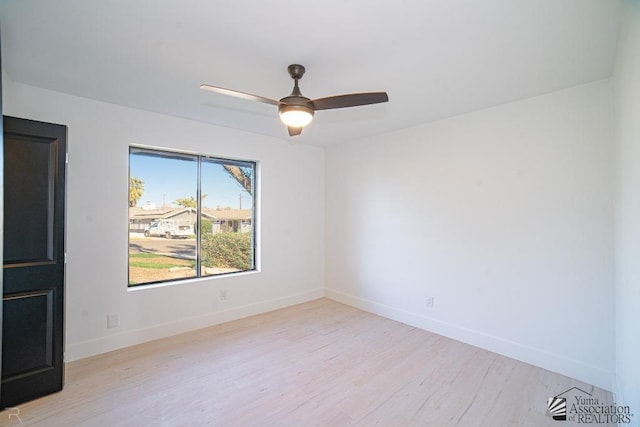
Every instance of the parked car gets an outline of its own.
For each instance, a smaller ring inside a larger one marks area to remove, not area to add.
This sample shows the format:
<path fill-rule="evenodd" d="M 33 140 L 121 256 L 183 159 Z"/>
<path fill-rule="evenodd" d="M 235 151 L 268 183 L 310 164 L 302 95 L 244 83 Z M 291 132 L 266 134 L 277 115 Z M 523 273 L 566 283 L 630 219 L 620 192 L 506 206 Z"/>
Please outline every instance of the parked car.
<path fill-rule="evenodd" d="M 195 234 L 194 230 L 192 225 L 186 222 L 178 222 L 174 220 L 156 220 L 151 223 L 148 228 L 144 232 L 145 237 L 156 236 L 163 236 L 168 239 L 176 237 L 181 237 L 186 238 Z"/>

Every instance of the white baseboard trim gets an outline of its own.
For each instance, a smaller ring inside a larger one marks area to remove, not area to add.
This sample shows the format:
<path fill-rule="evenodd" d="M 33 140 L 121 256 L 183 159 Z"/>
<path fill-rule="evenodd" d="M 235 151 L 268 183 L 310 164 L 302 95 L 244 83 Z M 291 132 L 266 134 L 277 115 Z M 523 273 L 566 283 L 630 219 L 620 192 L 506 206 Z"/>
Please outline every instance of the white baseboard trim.
<path fill-rule="evenodd" d="M 315 290 L 231 308 L 202 315 L 150 327 L 127 331 L 77 343 L 67 345 L 64 354 L 64 359 L 66 363 L 130 346 L 187 332 L 275 310 L 324 297 L 324 289 L 320 288 Z"/>
<path fill-rule="evenodd" d="M 506 356 L 536 366 L 585 382 L 609 391 L 613 388 L 613 373 L 601 368 L 586 363 L 498 337 L 438 320 L 345 293 L 332 289 L 327 288 L 324 293 L 327 298 L 403 323 Z"/>

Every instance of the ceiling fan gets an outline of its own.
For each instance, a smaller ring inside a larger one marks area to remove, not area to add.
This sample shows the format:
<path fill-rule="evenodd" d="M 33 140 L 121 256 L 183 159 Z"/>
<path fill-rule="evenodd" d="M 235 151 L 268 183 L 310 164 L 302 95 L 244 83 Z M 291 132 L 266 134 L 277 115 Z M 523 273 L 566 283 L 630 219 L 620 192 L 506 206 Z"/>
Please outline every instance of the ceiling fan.
<path fill-rule="evenodd" d="M 299 89 L 298 82 L 303 76 L 305 72 L 305 67 L 298 64 L 293 64 L 288 66 L 288 71 L 294 82 L 294 87 L 292 93 L 278 101 L 273 99 L 206 84 L 200 85 L 201 89 L 236 97 L 270 104 L 278 106 L 280 118 L 288 128 L 288 132 L 290 136 L 300 135 L 304 127 L 312 121 L 315 111 L 350 107 L 388 102 L 388 96 L 386 92 L 355 93 L 312 99 L 303 96 Z"/>

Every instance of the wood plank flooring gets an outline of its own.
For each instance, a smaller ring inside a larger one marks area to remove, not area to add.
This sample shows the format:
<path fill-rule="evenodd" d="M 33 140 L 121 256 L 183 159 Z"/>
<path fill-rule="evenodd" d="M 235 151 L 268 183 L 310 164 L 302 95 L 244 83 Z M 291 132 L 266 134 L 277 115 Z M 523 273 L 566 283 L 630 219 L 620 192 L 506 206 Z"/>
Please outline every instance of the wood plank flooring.
<path fill-rule="evenodd" d="M 547 398 L 575 386 L 587 391 L 604 402 L 611 402 L 611 394 L 575 380 L 326 299 L 314 301 L 77 361 L 67 365 L 65 389 L 61 392 L 18 407 L 21 425 L 36 426 L 318 426 L 567 426 L 573 423 L 555 421 L 545 414 Z M 0 411 L 0 426 L 19 426 L 15 409 Z"/>

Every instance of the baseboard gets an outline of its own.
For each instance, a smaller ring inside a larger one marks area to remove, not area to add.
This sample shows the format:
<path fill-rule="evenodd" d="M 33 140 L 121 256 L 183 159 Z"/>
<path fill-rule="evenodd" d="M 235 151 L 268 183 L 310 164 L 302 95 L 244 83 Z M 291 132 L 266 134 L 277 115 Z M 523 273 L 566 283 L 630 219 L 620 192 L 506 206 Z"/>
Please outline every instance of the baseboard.
<path fill-rule="evenodd" d="M 586 363 L 498 337 L 493 336 L 477 331 L 427 317 L 373 301 L 327 288 L 324 295 L 330 299 L 394 320 L 481 348 L 536 366 L 591 384 L 611 392 L 613 385 L 612 373 L 598 367 Z"/>
<path fill-rule="evenodd" d="M 70 362 L 122 348 L 203 328 L 250 316 L 259 314 L 314 300 L 324 296 L 324 288 L 315 290 L 231 308 L 226 310 L 218 311 L 173 322 L 156 325 L 151 327 L 133 330 L 67 345 L 64 355 L 65 362 Z"/>

